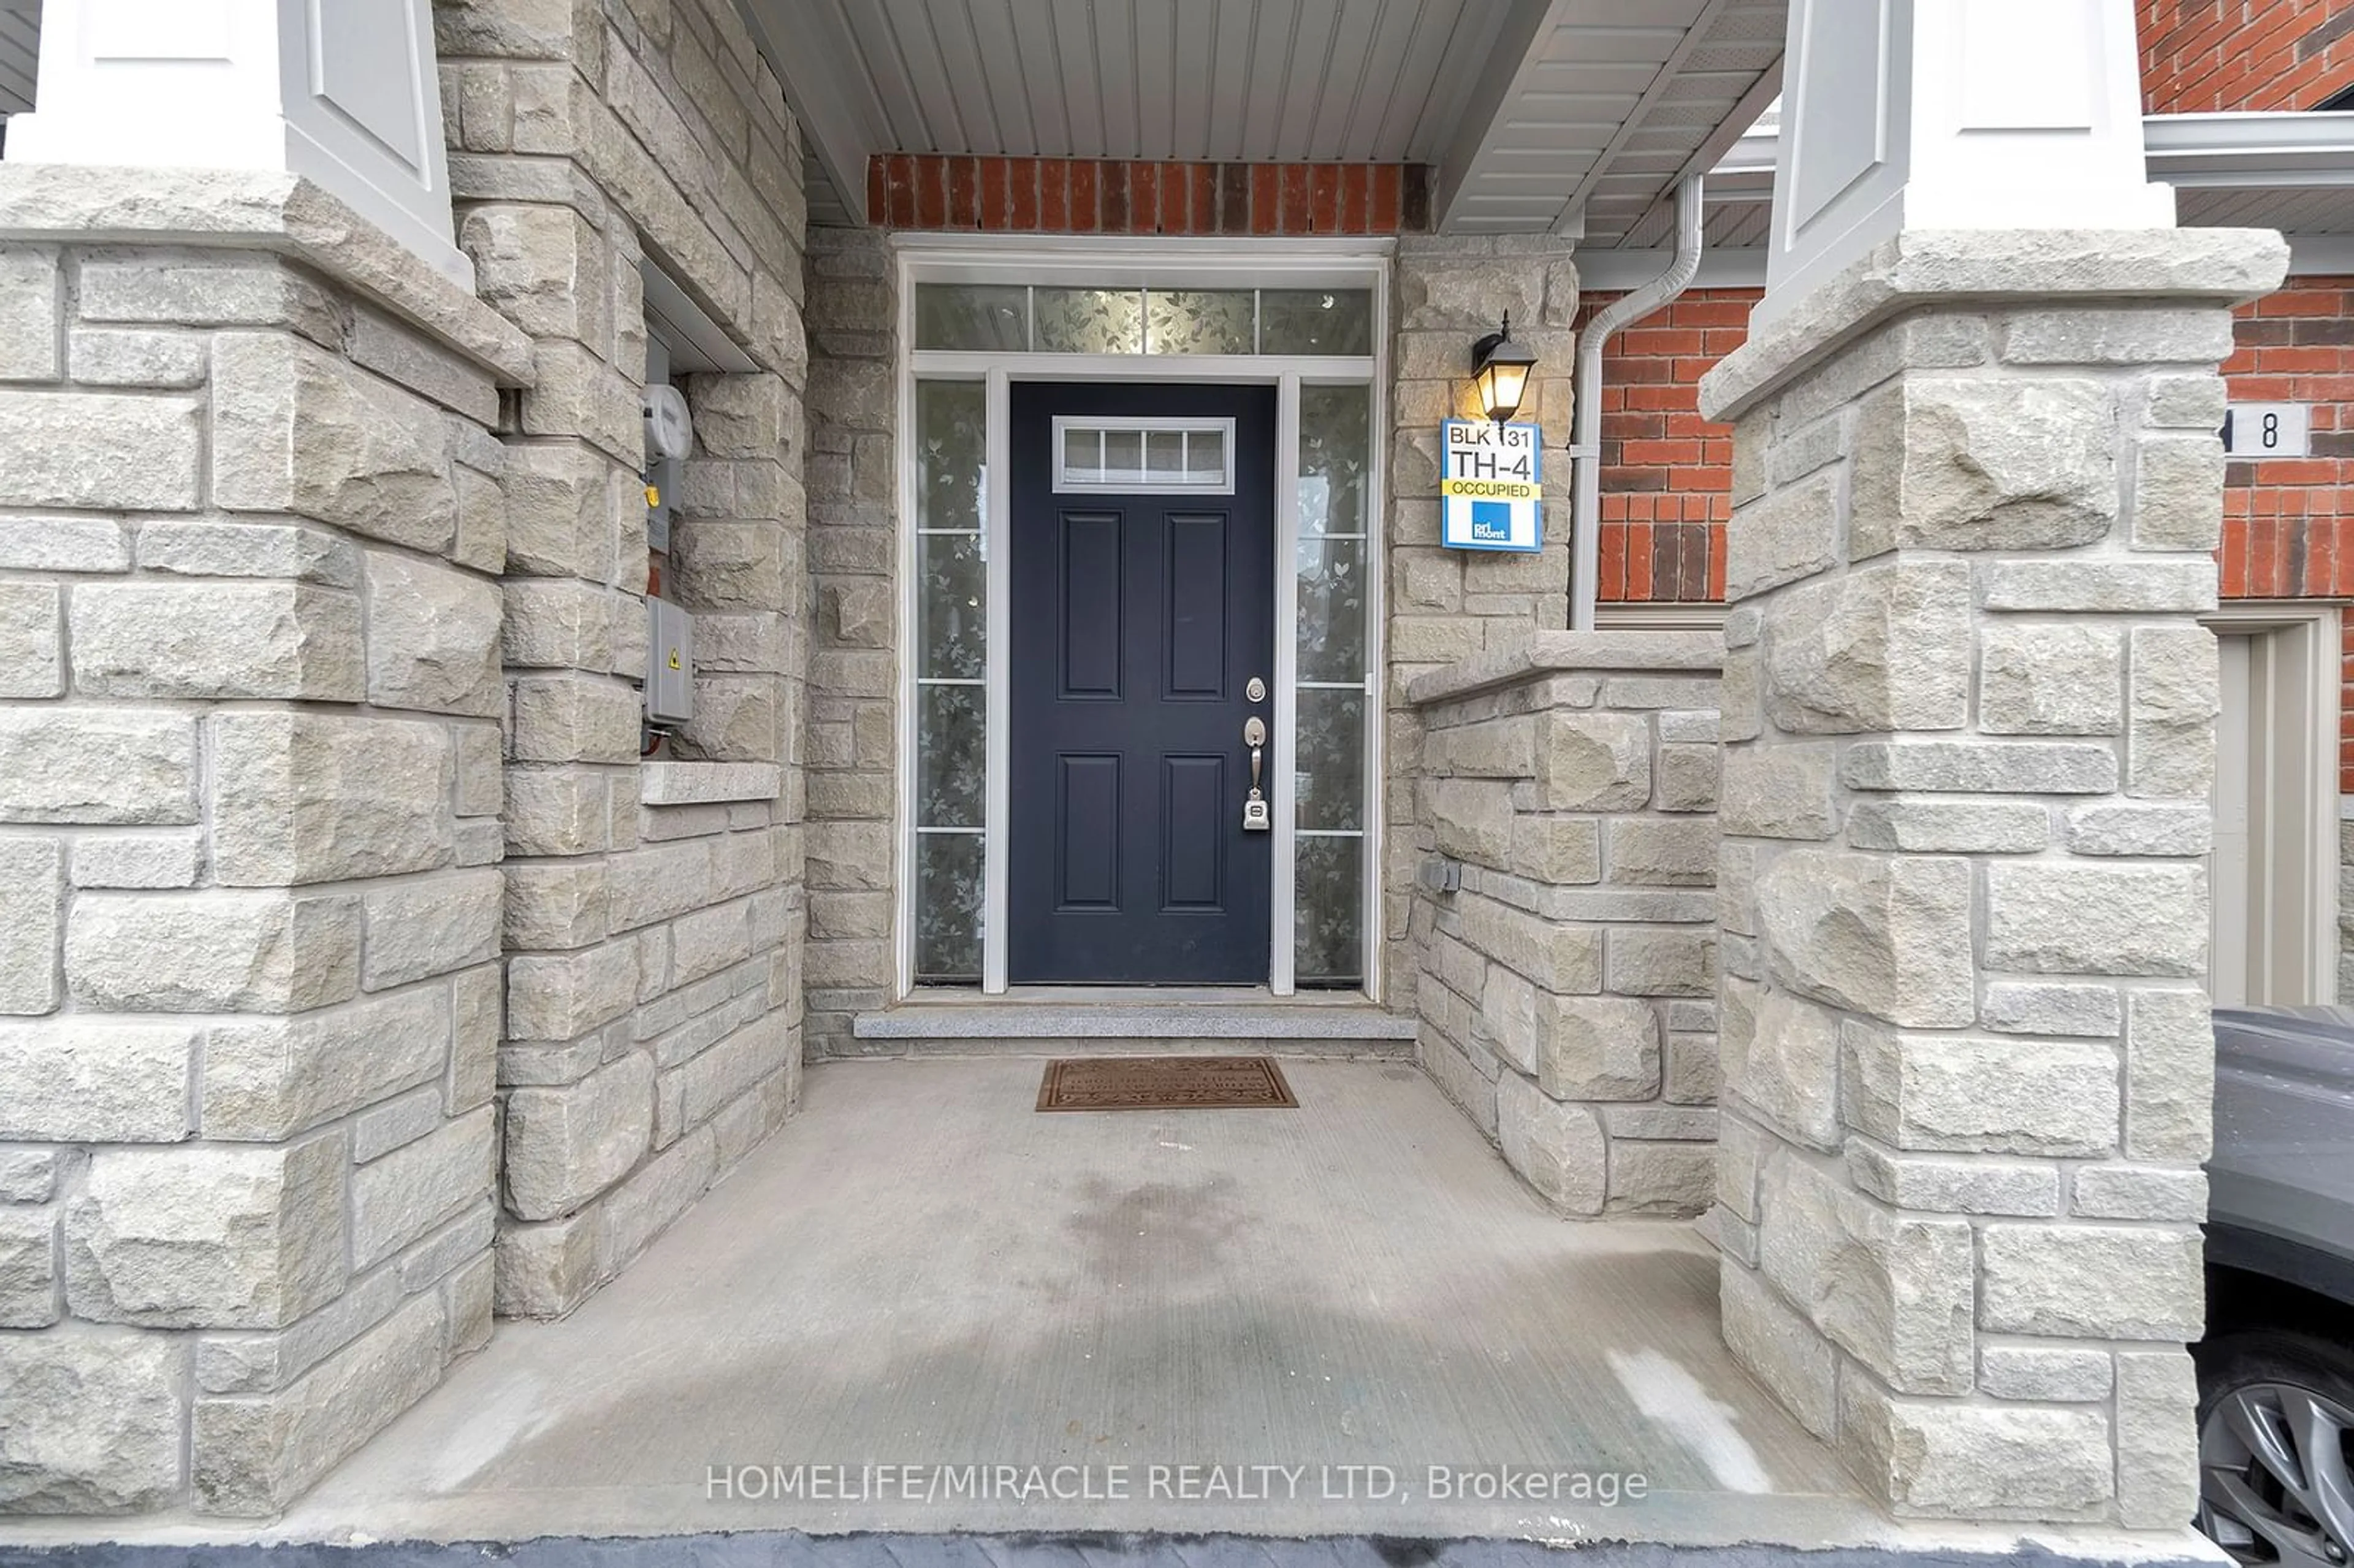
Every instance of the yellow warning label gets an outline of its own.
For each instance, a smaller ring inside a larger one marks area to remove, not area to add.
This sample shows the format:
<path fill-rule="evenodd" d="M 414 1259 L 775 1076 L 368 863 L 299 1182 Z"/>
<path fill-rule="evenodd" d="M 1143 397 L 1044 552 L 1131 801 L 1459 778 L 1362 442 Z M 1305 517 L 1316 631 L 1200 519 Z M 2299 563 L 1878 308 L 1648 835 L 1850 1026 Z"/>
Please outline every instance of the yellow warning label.
<path fill-rule="evenodd" d="M 1542 488 L 1539 483 L 1503 480 L 1448 478 L 1441 481 L 1442 495 L 1493 500 L 1521 501 L 1541 499 Z"/>
<path fill-rule="evenodd" d="M 678 649 L 673 648 L 669 651 L 668 659 L 668 667 L 673 670 L 680 670 L 682 666 Z"/>

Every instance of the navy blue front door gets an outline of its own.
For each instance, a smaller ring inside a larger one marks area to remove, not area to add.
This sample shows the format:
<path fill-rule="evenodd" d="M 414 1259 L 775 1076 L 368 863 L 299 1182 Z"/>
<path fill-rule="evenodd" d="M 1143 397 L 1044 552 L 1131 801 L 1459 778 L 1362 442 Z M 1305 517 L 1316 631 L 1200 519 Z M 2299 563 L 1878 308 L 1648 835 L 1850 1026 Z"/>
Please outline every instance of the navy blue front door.
<path fill-rule="evenodd" d="M 1270 833 L 1243 830 L 1250 775 L 1246 721 L 1272 721 L 1272 701 L 1248 696 L 1254 677 L 1272 688 L 1274 388 L 1017 383 L 1011 388 L 1012 540 L 1008 978 L 1016 983 L 1263 984 L 1269 975 Z M 1056 414 L 1109 420 L 1140 416 L 1235 419 L 1234 494 L 1056 493 L 1054 424 Z"/>

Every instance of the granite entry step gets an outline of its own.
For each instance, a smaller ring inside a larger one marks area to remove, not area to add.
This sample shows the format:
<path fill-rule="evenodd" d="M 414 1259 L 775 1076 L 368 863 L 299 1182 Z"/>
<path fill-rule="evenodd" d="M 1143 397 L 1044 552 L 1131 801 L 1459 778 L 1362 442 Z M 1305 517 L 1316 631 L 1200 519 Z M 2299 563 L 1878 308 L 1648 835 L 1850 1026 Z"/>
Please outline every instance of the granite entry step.
<path fill-rule="evenodd" d="M 1000 997 L 973 992 L 918 993 L 905 1003 L 857 1016 L 851 1039 L 838 1048 L 858 1055 L 1070 1054 L 1076 1041 L 1091 1054 L 1234 1054 L 1238 1042 L 1274 1055 L 1412 1060 L 1416 1023 L 1413 1016 L 1387 1012 L 1357 997 L 1275 999 L 1262 990 L 1119 988 L 1073 991 L 1023 987 Z"/>

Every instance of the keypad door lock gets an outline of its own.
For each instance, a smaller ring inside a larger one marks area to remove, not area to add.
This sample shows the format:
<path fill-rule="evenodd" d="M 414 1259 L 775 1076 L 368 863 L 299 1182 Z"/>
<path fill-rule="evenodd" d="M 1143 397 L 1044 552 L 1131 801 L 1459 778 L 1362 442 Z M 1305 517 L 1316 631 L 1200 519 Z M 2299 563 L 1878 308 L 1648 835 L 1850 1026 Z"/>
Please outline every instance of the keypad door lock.
<path fill-rule="evenodd" d="M 1244 740 L 1250 748 L 1251 784 L 1245 806 L 1243 827 L 1244 832 L 1271 832 L 1271 811 L 1261 787 L 1263 751 L 1267 733 L 1264 720 L 1255 715 L 1247 719 L 1244 727 Z"/>

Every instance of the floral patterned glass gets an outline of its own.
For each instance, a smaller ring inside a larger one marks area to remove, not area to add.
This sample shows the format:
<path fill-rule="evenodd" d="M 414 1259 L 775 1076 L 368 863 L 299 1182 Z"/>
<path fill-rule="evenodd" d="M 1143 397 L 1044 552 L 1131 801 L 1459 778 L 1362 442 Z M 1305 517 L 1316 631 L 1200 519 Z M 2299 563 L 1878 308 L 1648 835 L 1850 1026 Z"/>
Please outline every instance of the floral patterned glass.
<path fill-rule="evenodd" d="M 919 677 L 977 680 L 986 677 L 985 565 L 977 535 L 923 535 L 917 541 L 919 578 L 917 673 Z"/>
<path fill-rule="evenodd" d="M 1302 987 L 1347 987 L 1363 983 L 1363 839 L 1353 834 L 1342 836 L 1303 836 L 1298 840 L 1295 919 L 1295 981 Z"/>
<path fill-rule="evenodd" d="M 980 383 L 926 381 L 916 388 L 917 518 L 917 826 L 970 831 L 953 833 L 919 832 L 915 853 L 917 978 L 930 983 L 978 982 L 985 753 L 986 574 L 982 535 L 986 441 L 985 392 Z"/>
<path fill-rule="evenodd" d="M 1363 357 L 1373 353 L 1373 294 L 1369 289 L 1216 290 L 1139 290 L 985 284 L 921 283 L 915 290 L 915 345 L 918 350 L 1242 355 L 1256 354 Z"/>
<path fill-rule="evenodd" d="M 1027 345 L 1027 289 L 1020 285 L 917 284 L 915 292 L 915 346 L 920 349 L 1023 351 Z"/>
<path fill-rule="evenodd" d="M 1147 294 L 1146 352 L 1157 355 L 1200 354 L 1246 355 L 1255 351 L 1255 296 L 1251 291 L 1154 291 Z"/>
<path fill-rule="evenodd" d="M 918 477 L 917 525 L 921 530 L 956 530 L 977 534 L 981 526 L 981 498 L 986 446 L 985 392 L 982 383 L 927 381 L 917 384 L 916 415 Z"/>
<path fill-rule="evenodd" d="M 1297 659 L 1299 679 L 1304 682 L 1337 682 L 1362 684 L 1366 670 L 1366 587 L 1365 542 L 1354 539 L 1318 539 L 1303 536 L 1297 546 L 1298 608 Z"/>
<path fill-rule="evenodd" d="M 1297 830 L 1295 976 L 1299 984 L 1347 984 L 1363 980 L 1362 908 L 1367 740 L 1368 598 L 1367 487 L 1371 459 L 1370 389 L 1358 386 L 1302 386 L 1299 395 L 1299 539 L 1295 564 L 1297 594 L 1295 786 Z M 1267 302 L 1280 302 L 1278 312 L 1307 301 L 1313 291 L 1268 291 L 1262 293 L 1262 346 L 1277 348 L 1266 336 Z M 1350 352 L 1344 348 L 1293 344 L 1291 352 Z"/>
<path fill-rule="evenodd" d="M 1259 296 L 1259 353 L 1267 354 L 1336 355 L 1363 355 L 1372 354 L 1372 295 L 1370 290 L 1261 290 Z"/>
<path fill-rule="evenodd" d="M 1034 348 L 1043 351 L 1101 354 L 1137 354 L 1142 352 L 1144 310 L 1140 291 L 1038 287 L 1034 290 Z"/>
<path fill-rule="evenodd" d="M 1367 485 L 1370 465 L 1370 394 L 1363 385 L 1351 386 L 1302 386 L 1299 394 L 1299 532 L 1304 535 L 1366 534 Z"/>
<path fill-rule="evenodd" d="M 1363 810 L 1366 699 L 1363 692 L 1309 687 L 1297 693 L 1296 800 L 1298 827 L 1309 831 L 1356 832 L 1362 829 Z"/>
<path fill-rule="evenodd" d="M 916 852 L 917 887 L 915 977 L 919 983 L 978 985 L 981 978 L 981 925 L 984 905 L 983 838 L 979 832 L 918 834 Z"/>
<path fill-rule="evenodd" d="M 981 828 L 984 821 L 984 687 L 979 684 L 924 684 L 918 690 L 919 751 L 917 784 L 917 824 L 924 827 Z"/>

